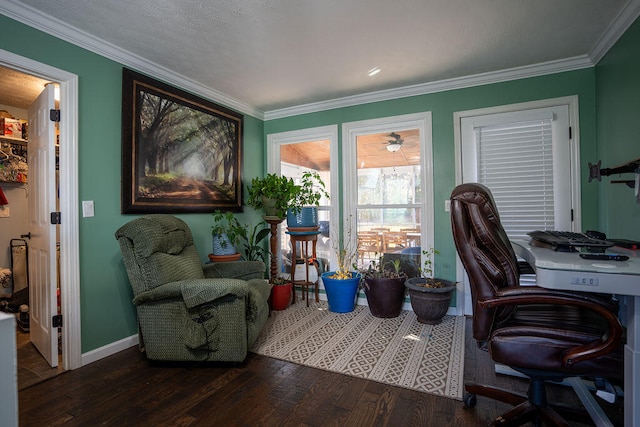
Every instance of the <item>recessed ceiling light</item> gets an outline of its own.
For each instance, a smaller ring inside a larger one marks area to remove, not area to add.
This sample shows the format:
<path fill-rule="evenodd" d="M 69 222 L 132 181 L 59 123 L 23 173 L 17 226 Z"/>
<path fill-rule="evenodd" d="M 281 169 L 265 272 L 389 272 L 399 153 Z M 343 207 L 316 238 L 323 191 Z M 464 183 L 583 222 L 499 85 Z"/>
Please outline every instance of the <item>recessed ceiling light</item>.
<path fill-rule="evenodd" d="M 377 67 L 375 67 L 371 69 L 367 73 L 369 77 L 372 77 L 377 74 L 381 72 L 381 68 Z"/>

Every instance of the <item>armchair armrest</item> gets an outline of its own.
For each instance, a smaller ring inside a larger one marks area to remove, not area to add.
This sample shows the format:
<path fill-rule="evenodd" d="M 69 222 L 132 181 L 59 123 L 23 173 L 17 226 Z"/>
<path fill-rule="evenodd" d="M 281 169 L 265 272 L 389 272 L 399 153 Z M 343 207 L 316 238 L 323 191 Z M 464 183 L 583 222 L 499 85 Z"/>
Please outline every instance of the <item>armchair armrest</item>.
<path fill-rule="evenodd" d="M 134 298 L 133 303 L 137 305 L 176 298 L 183 299 L 187 307 L 191 308 L 217 299 L 230 294 L 240 297 L 246 297 L 248 290 L 246 281 L 235 279 L 190 279 L 180 281 L 172 282 L 159 286 L 149 291 L 141 293 Z"/>
<path fill-rule="evenodd" d="M 232 262 L 220 262 L 205 264 L 203 266 L 203 271 L 206 278 L 230 278 L 246 280 L 253 279 L 263 279 L 266 268 L 264 263 L 260 261 L 234 261 Z"/>
<path fill-rule="evenodd" d="M 600 340 L 583 345 L 576 346 L 566 351 L 562 361 L 564 367 L 586 360 L 598 357 L 608 353 L 619 346 L 623 335 L 622 327 L 616 313 L 617 305 L 612 301 L 596 294 L 590 294 L 578 292 L 547 289 L 536 286 L 526 287 L 509 287 L 501 289 L 496 292 L 496 297 L 478 302 L 481 306 L 489 308 L 510 305 L 527 305 L 540 304 L 565 305 L 583 308 L 598 314 L 607 322 L 607 328 Z"/>

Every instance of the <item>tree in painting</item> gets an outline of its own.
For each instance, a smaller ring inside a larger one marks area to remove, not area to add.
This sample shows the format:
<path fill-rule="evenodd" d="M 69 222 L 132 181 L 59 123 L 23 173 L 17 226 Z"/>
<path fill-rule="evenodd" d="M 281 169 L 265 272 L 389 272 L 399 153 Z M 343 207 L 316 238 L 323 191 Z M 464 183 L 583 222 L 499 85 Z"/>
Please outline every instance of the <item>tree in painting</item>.
<path fill-rule="evenodd" d="M 218 201 L 234 201 L 236 194 L 236 177 L 238 164 L 238 124 L 231 120 L 192 108 L 173 100 L 140 90 L 137 102 L 139 109 L 137 128 L 137 151 L 136 158 L 137 182 L 136 186 L 139 197 L 154 199 L 189 199 L 196 203 L 209 203 L 213 200 Z"/>

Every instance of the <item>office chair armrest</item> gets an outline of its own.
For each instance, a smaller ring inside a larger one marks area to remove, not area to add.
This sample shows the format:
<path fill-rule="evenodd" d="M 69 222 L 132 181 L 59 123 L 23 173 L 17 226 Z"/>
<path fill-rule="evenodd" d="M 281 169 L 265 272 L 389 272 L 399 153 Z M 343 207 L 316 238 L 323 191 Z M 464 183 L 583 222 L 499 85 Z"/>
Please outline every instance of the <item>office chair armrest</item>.
<path fill-rule="evenodd" d="M 542 298 L 546 297 L 573 298 L 586 301 L 600 305 L 613 312 L 617 312 L 619 308 L 617 302 L 610 296 L 612 295 L 563 290 L 545 288 L 538 286 L 517 286 L 515 287 L 508 287 L 502 288 L 496 291 L 496 300 L 509 297 L 517 297 L 522 295 L 526 298 L 531 298 L 538 297 Z M 500 305 L 510 304 L 510 302 L 505 302 Z M 555 302 L 548 302 L 552 304 Z"/>
<path fill-rule="evenodd" d="M 602 317 L 607 323 L 607 329 L 599 341 L 595 341 L 588 344 L 577 346 L 567 351 L 562 362 L 565 367 L 609 353 L 619 346 L 622 338 L 623 331 L 615 310 L 616 304 L 596 294 L 548 289 L 536 286 L 526 287 L 509 287 L 498 290 L 495 298 L 479 301 L 480 306 L 488 308 L 511 305 L 528 305 L 539 304 L 566 305 L 584 308 L 596 313 Z"/>

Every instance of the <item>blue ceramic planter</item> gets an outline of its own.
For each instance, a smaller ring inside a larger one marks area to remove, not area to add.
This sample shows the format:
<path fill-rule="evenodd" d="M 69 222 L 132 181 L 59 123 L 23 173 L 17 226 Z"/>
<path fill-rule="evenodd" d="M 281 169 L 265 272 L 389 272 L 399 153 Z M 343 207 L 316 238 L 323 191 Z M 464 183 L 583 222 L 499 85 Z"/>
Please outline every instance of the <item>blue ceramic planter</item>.
<path fill-rule="evenodd" d="M 313 206 L 304 207 L 297 213 L 295 213 L 290 209 L 287 210 L 287 225 L 289 228 L 310 227 L 314 227 L 318 226 L 318 208 Z"/>
<path fill-rule="evenodd" d="M 226 234 L 218 234 L 212 236 L 212 251 L 213 255 L 232 255 L 236 253 L 236 249 L 234 245 L 230 241 Z"/>
<path fill-rule="evenodd" d="M 356 297 L 361 277 L 360 273 L 352 272 L 352 279 L 332 279 L 327 276 L 332 276 L 336 272 L 326 272 L 321 275 L 325 290 L 327 295 L 329 311 L 340 313 L 350 312 L 354 310 Z"/>

